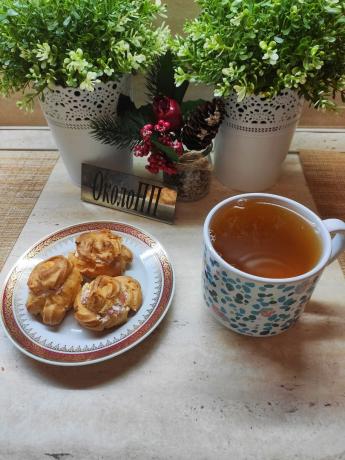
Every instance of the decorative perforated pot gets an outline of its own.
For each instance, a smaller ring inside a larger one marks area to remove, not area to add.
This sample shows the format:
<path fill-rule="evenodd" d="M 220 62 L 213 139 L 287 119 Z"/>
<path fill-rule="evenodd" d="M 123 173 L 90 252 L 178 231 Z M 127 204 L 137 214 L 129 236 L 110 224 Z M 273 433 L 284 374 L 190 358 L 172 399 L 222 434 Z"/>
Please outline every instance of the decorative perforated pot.
<path fill-rule="evenodd" d="M 129 150 L 117 148 L 100 142 L 94 139 L 90 131 L 90 120 L 107 115 L 116 115 L 118 101 L 120 93 L 130 95 L 130 76 L 126 75 L 119 81 L 98 84 L 93 92 L 72 88 L 66 88 L 58 86 L 52 89 L 46 89 L 40 103 L 71 180 L 76 184 L 80 186 L 81 178 L 81 163 L 86 162 L 105 167 L 110 167 L 123 172 L 130 172 L 132 165 L 132 156 Z"/>
<path fill-rule="evenodd" d="M 226 109 L 226 116 L 218 134 L 215 144 L 215 162 L 214 169 L 216 177 L 225 185 L 233 189 L 241 191 L 254 192 L 262 191 L 272 186 L 278 180 L 283 162 L 287 154 L 303 105 L 303 99 L 294 91 L 286 89 L 279 95 L 271 99 L 255 96 L 248 97 L 239 103 L 234 93 L 225 101 Z"/>

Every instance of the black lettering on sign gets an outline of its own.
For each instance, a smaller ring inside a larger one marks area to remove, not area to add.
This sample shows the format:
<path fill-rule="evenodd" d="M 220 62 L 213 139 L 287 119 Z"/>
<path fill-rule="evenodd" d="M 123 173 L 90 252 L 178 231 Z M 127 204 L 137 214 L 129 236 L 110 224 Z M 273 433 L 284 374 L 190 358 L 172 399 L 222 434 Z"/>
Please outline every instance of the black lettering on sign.
<path fill-rule="evenodd" d="M 94 178 L 92 191 L 94 200 L 98 201 L 102 193 L 103 185 L 103 175 L 101 171 L 98 171 Z"/>
<path fill-rule="evenodd" d="M 107 182 L 105 182 L 103 192 L 103 202 L 105 202 L 105 200 L 108 204 L 110 203 L 109 194 L 108 195 L 110 187 L 111 189 L 111 184 Z"/>
<path fill-rule="evenodd" d="M 123 208 L 125 207 L 126 193 L 126 189 L 127 188 L 123 187 L 121 189 L 122 200 L 121 203 L 121 207 Z"/>
<path fill-rule="evenodd" d="M 126 203 L 126 207 L 127 209 L 131 209 L 132 208 L 135 196 L 135 194 L 133 190 L 130 190 L 128 193 Z"/>
<path fill-rule="evenodd" d="M 157 195 L 158 197 L 158 194 L 162 188 L 157 186 L 151 185 L 151 192 L 149 200 L 146 211 L 147 216 L 148 215 L 150 215 L 153 199 L 155 195 L 156 189 L 157 191 Z M 156 199 L 158 203 L 157 197 L 156 198 Z"/>
<path fill-rule="evenodd" d="M 115 205 L 118 197 L 118 191 L 119 193 L 117 185 L 114 184 L 112 188 L 111 195 L 111 204 L 114 205 Z"/>
<path fill-rule="evenodd" d="M 147 195 L 149 186 L 149 184 L 145 183 L 140 183 L 140 185 L 144 185 L 145 186 L 145 190 L 142 197 L 142 201 L 140 210 L 141 212 L 145 212 L 144 209 Z"/>
<path fill-rule="evenodd" d="M 159 189 L 156 199 L 155 205 L 152 216 L 156 217 L 157 210 L 158 206 L 161 193 L 162 189 L 162 187 L 158 187 Z"/>

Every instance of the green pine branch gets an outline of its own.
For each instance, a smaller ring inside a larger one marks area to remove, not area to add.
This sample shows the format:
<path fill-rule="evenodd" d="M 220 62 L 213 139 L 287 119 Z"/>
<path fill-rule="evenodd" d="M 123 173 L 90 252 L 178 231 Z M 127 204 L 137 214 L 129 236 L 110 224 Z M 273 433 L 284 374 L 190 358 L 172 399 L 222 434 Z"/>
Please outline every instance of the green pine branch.
<path fill-rule="evenodd" d="M 166 54 L 157 58 L 156 62 L 149 70 L 146 77 L 146 81 L 147 97 L 152 101 L 156 96 L 163 95 L 169 97 L 175 100 L 180 104 L 181 104 L 189 85 L 189 82 L 185 82 L 180 86 L 176 88 L 174 74 L 175 73 L 174 66 L 174 57 L 170 50 Z"/>
<path fill-rule="evenodd" d="M 151 105 L 141 106 L 138 110 L 132 102 L 128 97 L 126 110 L 123 105 L 120 110 L 118 109 L 119 116 L 105 116 L 91 121 L 91 136 L 105 144 L 115 145 L 121 148 L 133 147 L 135 145 L 141 140 L 140 133 L 141 128 L 146 124 L 154 122 L 154 117 Z M 120 101 L 126 102 L 124 97 Z"/>
<path fill-rule="evenodd" d="M 115 145 L 121 148 L 132 147 L 139 141 L 138 137 L 138 128 L 137 124 L 132 122 L 124 123 L 121 118 L 103 117 L 91 121 L 91 136 L 105 144 Z"/>

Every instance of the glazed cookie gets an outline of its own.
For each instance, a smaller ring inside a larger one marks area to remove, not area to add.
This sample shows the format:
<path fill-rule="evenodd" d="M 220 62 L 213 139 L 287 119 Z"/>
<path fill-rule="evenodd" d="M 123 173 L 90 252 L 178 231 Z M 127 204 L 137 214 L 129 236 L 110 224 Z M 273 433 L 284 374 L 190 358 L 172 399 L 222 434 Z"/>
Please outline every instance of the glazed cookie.
<path fill-rule="evenodd" d="M 83 276 L 93 279 L 100 275 L 115 276 L 122 275 L 125 270 L 132 260 L 133 256 L 131 252 L 126 246 L 122 244 L 122 238 L 109 230 L 105 229 L 104 230 L 87 232 L 79 236 L 76 240 L 76 251 L 69 256 L 70 260 Z"/>
<path fill-rule="evenodd" d="M 44 323 L 51 326 L 60 324 L 64 318 L 67 312 L 73 305 L 75 298 L 81 287 L 82 277 L 79 272 L 68 259 L 63 256 L 54 256 L 38 264 L 31 273 L 28 280 L 29 294 L 26 306 L 29 312 L 34 315 L 40 315 Z"/>
<path fill-rule="evenodd" d="M 135 312 L 138 311 L 142 303 L 142 294 L 139 282 L 130 277 L 124 276 L 117 277 L 99 276 L 94 280 L 84 285 L 77 296 L 74 303 L 75 315 L 76 320 L 84 327 L 97 331 L 102 331 L 125 323 L 128 319 L 128 315 L 131 310 Z"/>

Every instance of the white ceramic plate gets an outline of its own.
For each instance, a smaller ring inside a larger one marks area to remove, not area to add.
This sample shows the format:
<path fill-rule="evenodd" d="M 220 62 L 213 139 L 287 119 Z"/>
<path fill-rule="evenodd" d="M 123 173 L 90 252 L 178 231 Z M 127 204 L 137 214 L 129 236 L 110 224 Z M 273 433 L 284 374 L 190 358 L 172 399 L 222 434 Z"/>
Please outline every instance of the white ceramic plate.
<path fill-rule="evenodd" d="M 1 314 L 4 327 L 11 340 L 23 352 L 33 358 L 46 363 L 65 366 L 90 364 L 102 361 L 123 353 L 136 345 L 149 335 L 158 325 L 168 310 L 174 291 L 174 276 L 172 266 L 164 249 L 154 237 L 135 227 L 124 223 L 105 221 L 96 221 L 77 224 L 58 231 L 44 238 L 37 243 L 22 256 L 11 270 L 3 289 Z M 122 235 L 124 244 L 134 253 L 133 261 L 126 273 L 139 281 L 143 291 L 143 303 L 139 311 L 125 324 L 117 328 L 102 332 L 93 332 L 81 327 L 73 317 L 73 313 L 69 312 L 63 322 L 57 327 L 47 326 L 28 312 L 25 305 L 28 294 L 27 281 L 30 273 L 35 265 L 45 259 L 59 254 L 66 255 L 75 249 L 75 239 L 82 232 L 106 228 Z"/>

